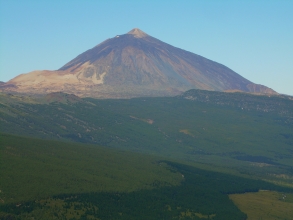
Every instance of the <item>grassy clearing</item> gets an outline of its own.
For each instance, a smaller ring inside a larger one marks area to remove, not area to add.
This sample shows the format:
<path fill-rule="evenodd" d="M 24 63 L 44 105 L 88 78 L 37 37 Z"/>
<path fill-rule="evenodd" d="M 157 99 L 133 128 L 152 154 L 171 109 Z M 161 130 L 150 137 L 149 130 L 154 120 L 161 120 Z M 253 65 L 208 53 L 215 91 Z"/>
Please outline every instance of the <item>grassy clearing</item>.
<path fill-rule="evenodd" d="M 234 194 L 229 196 L 238 207 L 241 211 L 247 214 L 248 218 L 247 220 L 257 220 L 261 219 L 266 220 L 291 220 L 293 215 L 293 194 L 283 193 L 271 191 L 260 191 L 256 193 Z"/>
<path fill-rule="evenodd" d="M 191 219 L 195 219 L 193 218 L 198 217 L 200 219 L 212 219 L 217 215 L 215 214 L 205 215 L 201 213 L 198 213 L 192 212 L 189 210 L 185 211 L 187 212 L 181 212 L 181 217 L 180 215 L 179 220 L 180 218 L 184 218 L 186 217 Z"/>

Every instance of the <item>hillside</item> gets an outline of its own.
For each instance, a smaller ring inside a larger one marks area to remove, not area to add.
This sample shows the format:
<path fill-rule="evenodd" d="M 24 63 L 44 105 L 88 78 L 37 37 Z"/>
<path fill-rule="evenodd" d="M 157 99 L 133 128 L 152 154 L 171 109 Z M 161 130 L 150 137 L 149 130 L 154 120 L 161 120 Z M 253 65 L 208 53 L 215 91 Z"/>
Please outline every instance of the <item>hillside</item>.
<path fill-rule="evenodd" d="M 81 99 L 76 102 L 47 102 L 45 97 L 33 100 L 12 95 L 3 95 L 1 106 L 0 117 L 2 123 L 1 132 L 38 137 L 46 139 L 67 140 L 78 142 L 99 144 L 107 147 L 123 149 L 155 155 L 178 160 L 183 160 L 191 164 L 200 163 L 213 168 L 241 174 L 253 175 L 259 178 L 275 181 L 285 184 L 292 184 L 293 177 L 292 173 L 293 119 L 293 102 L 290 97 L 274 96 L 259 96 L 237 93 L 223 93 L 194 90 L 187 92 L 181 96 L 164 98 L 139 98 L 124 100 L 111 100 Z"/>
<path fill-rule="evenodd" d="M 261 189 L 282 191 L 289 195 L 292 189 L 281 187 L 262 181 L 200 169 L 178 163 L 161 160 L 157 157 L 143 155 L 131 152 L 110 149 L 98 146 L 43 140 L 0 134 L 1 139 L 0 152 L 0 176 L 0 219 L 128 219 L 191 219 L 197 219 L 208 218 L 216 220 L 230 219 L 241 220 L 246 218 L 246 214 L 240 211 L 229 198 L 228 194 L 234 193 L 255 192 Z"/>
<path fill-rule="evenodd" d="M 158 158 L 131 152 L 111 149 L 95 145 L 89 145 L 45 140 L 15 136 L 0 133 L 1 145 L 0 151 L 1 153 L 1 164 L 0 175 L 1 173 L 0 188 L 1 192 L 0 196 L 1 200 L 4 204 L 47 197 L 61 194 L 99 192 L 104 191 L 129 192 L 144 189 L 151 189 L 155 186 L 162 186 L 179 185 L 182 179 L 179 173 L 170 172 L 164 163 L 160 163 Z"/>
<path fill-rule="evenodd" d="M 178 96 L 170 97 L 119 99 L 105 99 L 81 98 L 74 95 L 60 92 L 36 96 L 22 96 L 4 93 L 0 94 L 0 219 L 128 219 L 207 219 L 220 220 L 263 217 L 284 219 L 290 216 L 283 211 L 292 206 L 293 156 L 293 101 L 291 96 L 255 95 L 245 93 L 217 92 L 198 90 L 190 90 Z M 249 197 L 254 199 L 253 207 L 249 205 Z M 260 208 L 263 212 L 255 212 L 255 208 Z"/>

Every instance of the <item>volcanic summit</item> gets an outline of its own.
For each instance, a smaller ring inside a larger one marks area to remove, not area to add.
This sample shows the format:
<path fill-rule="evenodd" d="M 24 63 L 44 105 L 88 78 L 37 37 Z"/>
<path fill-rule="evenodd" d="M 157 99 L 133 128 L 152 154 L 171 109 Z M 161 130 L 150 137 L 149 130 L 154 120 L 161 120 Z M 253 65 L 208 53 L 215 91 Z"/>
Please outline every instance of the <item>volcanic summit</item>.
<path fill-rule="evenodd" d="M 86 51 L 67 63 L 59 69 L 54 71 L 35 71 L 17 76 L 6 83 L 0 85 L 1 91 L 12 91 L 22 93 L 39 94 L 62 91 L 60 92 L 70 93 L 84 97 L 111 98 L 126 98 L 146 96 L 167 96 L 176 95 L 184 91 L 191 89 L 198 89 L 216 91 L 224 91 L 229 90 L 256 93 L 278 94 L 270 88 L 261 85 L 255 84 L 223 65 L 187 51 L 175 47 L 161 41 L 149 35 L 137 28 L 134 29 L 125 34 L 119 35 L 109 39 Z"/>

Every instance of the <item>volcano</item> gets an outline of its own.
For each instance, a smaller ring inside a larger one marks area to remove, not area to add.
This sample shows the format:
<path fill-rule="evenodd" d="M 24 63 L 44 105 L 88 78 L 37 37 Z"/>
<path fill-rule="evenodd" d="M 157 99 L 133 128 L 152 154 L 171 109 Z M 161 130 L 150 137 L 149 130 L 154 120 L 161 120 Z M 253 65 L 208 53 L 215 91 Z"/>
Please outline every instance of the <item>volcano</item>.
<path fill-rule="evenodd" d="M 1 91 L 12 91 L 21 93 L 40 94 L 60 91 L 77 95 L 83 97 L 110 98 L 125 98 L 149 96 L 170 96 L 179 94 L 190 89 L 197 89 L 215 91 L 237 91 L 266 94 L 278 94 L 270 88 L 261 85 L 255 84 L 223 65 L 195 54 L 170 45 L 159 40 L 149 35 L 137 28 L 136 28 L 127 33 L 111 38 L 86 51 L 67 63 L 59 69 L 54 71 L 35 71 L 17 76 L 6 83 L 0 85 Z"/>

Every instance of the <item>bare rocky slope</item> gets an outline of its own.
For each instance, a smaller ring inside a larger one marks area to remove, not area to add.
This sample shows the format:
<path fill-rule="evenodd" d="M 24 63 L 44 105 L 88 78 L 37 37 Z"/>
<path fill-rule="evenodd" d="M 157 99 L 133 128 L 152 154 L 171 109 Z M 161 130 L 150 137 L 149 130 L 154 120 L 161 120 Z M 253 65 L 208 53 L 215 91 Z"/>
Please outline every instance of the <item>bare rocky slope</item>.
<path fill-rule="evenodd" d="M 26 74 L 22 74 L 16 77 L 4 84 L 0 85 L 0 89 L 4 91 L 37 94 L 62 91 L 84 97 L 109 98 L 126 98 L 144 96 L 165 96 L 176 95 L 184 91 L 191 89 L 198 89 L 216 91 L 239 91 L 264 94 L 278 94 L 270 88 L 261 85 L 255 84 L 223 65 L 187 51 L 174 47 L 148 35 L 139 29 L 135 28 L 126 34 L 118 35 L 103 42 L 89 50 L 79 55 L 59 69 L 55 71 L 34 71 Z"/>

